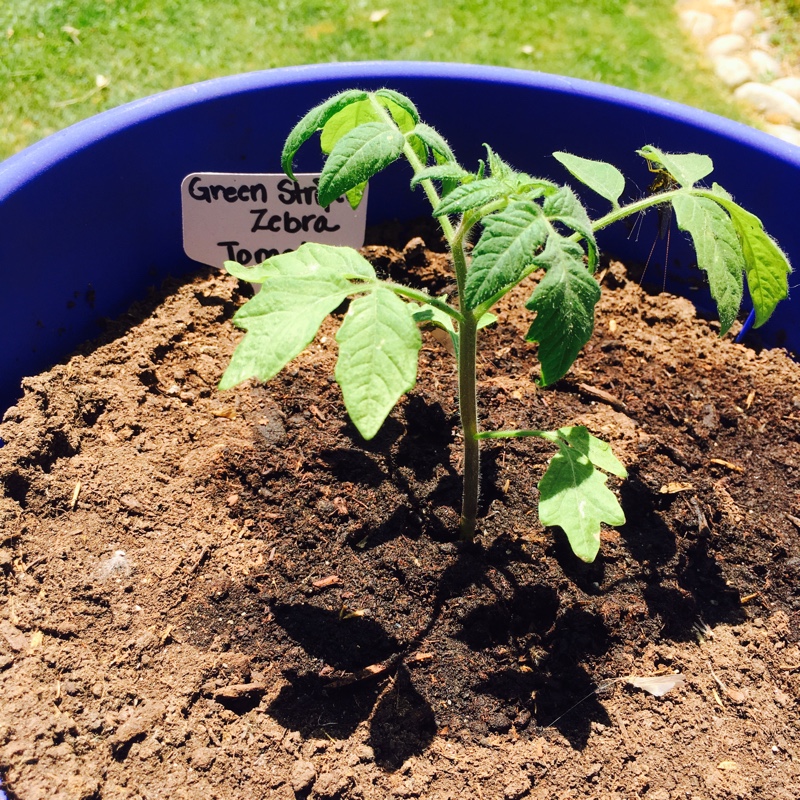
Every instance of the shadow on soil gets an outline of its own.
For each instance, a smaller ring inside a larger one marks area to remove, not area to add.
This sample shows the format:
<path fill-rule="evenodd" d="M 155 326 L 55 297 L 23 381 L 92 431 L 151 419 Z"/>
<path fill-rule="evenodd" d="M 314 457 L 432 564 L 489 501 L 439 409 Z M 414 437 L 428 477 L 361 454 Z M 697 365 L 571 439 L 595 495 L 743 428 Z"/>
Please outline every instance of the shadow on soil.
<path fill-rule="evenodd" d="M 335 738 L 346 738 L 353 734 L 360 723 L 370 719 L 370 743 L 375 753 L 376 763 L 389 770 L 398 769 L 407 758 L 426 749 L 437 730 L 433 710 L 416 689 L 402 660 L 409 651 L 372 620 L 365 618 L 350 619 L 343 625 L 339 615 L 305 604 L 294 605 L 278 605 L 273 608 L 276 623 L 310 656 L 325 665 L 319 672 L 298 674 L 288 671 L 283 674 L 288 681 L 270 706 L 269 713 L 283 726 L 300 732 L 304 737 L 325 735 Z"/>
<path fill-rule="evenodd" d="M 539 727 L 555 727 L 578 749 L 587 742 L 592 721 L 610 723 L 595 693 L 595 682 L 581 663 L 589 655 L 602 655 L 609 647 L 608 632 L 597 614 L 580 609 L 561 609 L 556 591 L 546 585 L 518 586 L 507 566 L 519 556 L 504 545 L 487 552 L 478 546 L 459 545 L 458 558 L 442 574 L 427 627 L 412 641 L 403 646 L 369 618 L 349 621 L 345 636 L 337 614 L 303 604 L 274 606 L 275 623 L 310 656 L 325 666 L 318 673 L 289 671 L 283 673 L 288 682 L 268 709 L 280 724 L 307 736 L 326 734 L 335 738 L 351 736 L 360 723 L 369 721 L 369 739 L 380 767 L 395 771 L 410 756 L 425 751 L 437 731 L 447 729 L 446 714 L 429 686 L 449 682 L 450 694 L 479 698 L 472 712 L 481 717 L 480 708 L 504 710 L 487 712 L 472 733 L 506 732 L 514 725 L 521 730 L 535 720 Z M 430 646 L 429 636 L 446 615 L 452 600 L 479 591 L 486 601 L 472 608 L 457 624 L 456 638 L 488 664 L 497 663 L 491 652 L 514 651 L 508 666 L 474 672 L 469 658 L 461 657 L 417 673 L 417 657 Z M 528 647 L 543 654 L 534 667 L 519 668 L 518 663 Z M 581 704 L 579 714 L 568 713 Z"/>
<path fill-rule="evenodd" d="M 709 550 L 709 529 L 704 513 L 697 503 L 670 496 L 656 495 L 641 482 L 636 474 L 631 474 L 620 492 L 628 523 L 618 529 L 628 549 L 642 568 L 636 579 L 644 583 L 643 596 L 650 616 L 662 622 L 661 636 L 676 641 L 687 641 L 696 638 L 698 624 L 741 623 L 745 618 L 737 591 L 726 583 L 720 563 Z M 663 520 L 665 510 L 672 504 L 686 502 L 685 512 L 671 528 Z"/>
<path fill-rule="evenodd" d="M 261 621 L 229 645 L 280 664 L 286 682 L 266 709 L 281 725 L 306 737 L 348 738 L 365 722 L 378 766 L 396 771 L 410 756 L 424 752 L 436 735 L 464 736 L 477 740 L 492 733 L 555 728 L 577 749 L 585 748 L 594 721 L 610 725 L 590 663 L 601 663 L 619 636 L 682 639 L 693 637 L 699 620 L 711 623 L 738 621 L 740 608 L 709 548 L 701 524 L 689 520 L 683 529 L 663 513 L 674 500 L 660 498 L 633 474 L 621 492 L 628 519 L 614 548 L 604 549 L 592 565 L 575 559 L 561 531 L 550 531 L 546 553 L 537 553 L 519 536 L 501 534 L 488 546 L 454 542 L 460 480 L 452 465 L 452 421 L 439 407 L 412 396 L 404 409 L 404 423 L 393 419 L 373 441 L 365 444 L 347 427 L 353 445 L 320 451 L 319 464 L 326 477 L 382 492 L 390 484 L 403 503 L 378 513 L 366 507 L 360 519 L 328 554 L 324 569 L 336 573 L 339 553 L 364 558 L 377 602 L 390 603 L 405 579 L 410 540 L 430 561 L 427 573 L 401 595 L 415 623 L 399 617 L 395 636 L 374 619 L 348 614 L 345 600 L 332 611 L 288 576 L 291 597 L 259 589 L 229 593 L 230 611 L 219 607 L 205 615 L 208 633 L 218 639 L 222 628 L 215 620 L 241 613 Z M 605 605 L 620 587 L 646 611 L 635 635 L 607 622 Z M 483 476 L 488 488 L 496 482 L 498 452 L 489 450 Z M 391 576 L 385 586 L 376 585 L 385 572 Z M 486 488 L 490 501 L 498 496 Z"/>

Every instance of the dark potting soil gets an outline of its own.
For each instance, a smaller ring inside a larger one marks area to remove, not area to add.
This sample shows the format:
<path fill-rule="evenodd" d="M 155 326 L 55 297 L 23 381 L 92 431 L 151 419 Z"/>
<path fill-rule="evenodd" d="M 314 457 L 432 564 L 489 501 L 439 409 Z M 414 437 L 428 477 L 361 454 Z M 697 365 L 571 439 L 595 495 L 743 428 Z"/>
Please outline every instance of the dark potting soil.
<path fill-rule="evenodd" d="M 519 440 L 485 443 L 480 535 L 473 545 L 457 542 L 460 449 L 453 359 L 433 333 L 425 333 L 417 387 L 398 406 L 374 441 L 365 443 L 348 421 L 333 376 L 337 319 L 327 322 L 314 344 L 273 381 L 220 393 L 214 388 L 241 334 L 229 321 L 248 289 L 213 271 L 167 287 L 108 326 L 103 338 L 52 371 L 25 381 L 25 396 L 4 418 L 0 456 L 0 776 L 20 800 L 36 798 L 527 798 L 763 798 L 794 800 L 800 792 L 800 367 L 780 351 L 755 352 L 724 338 L 683 299 L 646 293 L 613 262 L 597 275 L 604 288 L 594 336 L 567 377 L 550 389 L 538 389 L 535 347 L 522 339 L 531 321 L 518 293 L 500 308 L 501 324 L 485 332 L 479 355 L 481 417 L 484 428 L 549 428 L 581 423 L 611 443 L 631 475 L 615 482 L 628 524 L 603 531 L 601 555 L 593 565 L 576 561 L 559 529 L 543 529 L 535 515 L 536 485 L 552 452 L 543 441 Z M 394 246 L 372 245 L 363 251 L 386 274 L 443 292 L 451 288 L 446 256 L 402 231 Z M 681 672 L 686 680 L 661 697 L 636 688 L 626 678 Z"/>

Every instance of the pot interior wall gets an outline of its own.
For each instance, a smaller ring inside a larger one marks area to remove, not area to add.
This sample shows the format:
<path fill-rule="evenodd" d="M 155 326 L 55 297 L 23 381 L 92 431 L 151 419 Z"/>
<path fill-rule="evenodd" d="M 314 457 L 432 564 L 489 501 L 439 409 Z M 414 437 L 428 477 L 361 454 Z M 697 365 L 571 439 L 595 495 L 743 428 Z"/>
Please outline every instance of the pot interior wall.
<path fill-rule="evenodd" d="M 177 89 L 109 111 L 52 136 L 0 164 L 0 259 L 5 289 L 0 300 L 0 406 L 5 407 L 19 395 L 19 380 L 60 360 L 83 339 L 97 334 L 99 319 L 118 314 L 168 274 L 182 274 L 198 267 L 182 251 L 180 182 L 193 171 L 279 172 L 279 153 L 288 130 L 313 105 L 341 89 L 390 87 L 410 95 L 425 120 L 444 133 L 462 162 L 474 166 L 487 141 L 506 160 L 525 171 L 567 181 L 568 176 L 550 154 L 558 149 L 612 162 L 630 178 L 627 193 L 633 197 L 647 187 L 651 178 L 635 149 L 650 143 L 670 152 L 706 152 L 715 160 L 714 178 L 760 218 L 790 257 L 800 251 L 796 210 L 800 205 L 800 150 L 738 124 L 670 102 L 596 84 L 529 72 L 476 66 L 387 62 L 293 68 L 253 73 Z M 428 213 L 420 193 L 408 192 L 409 171 L 398 165 L 372 181 L 368 223 Z M 620 224 L 600 237 L 604 252 L 627 261 L 645 261 L 656 234 L 655 214 L 632 233 Z M 705 311 L 709 300 L 695 272 L 690 249 L 673 235 L 667 288 L 690 297 Z M 800 351 L 800 330 L 792 323 L 800 311 L 800 301 L 795 297 L 781 305 L 763 333 L 764 343 Z M 306 147 L 295 164 L 301 172 L 317 170 L 321 162 L 315 147 Z M 606 201 L 586 196 L 594 212 L 604 213 Z"/>

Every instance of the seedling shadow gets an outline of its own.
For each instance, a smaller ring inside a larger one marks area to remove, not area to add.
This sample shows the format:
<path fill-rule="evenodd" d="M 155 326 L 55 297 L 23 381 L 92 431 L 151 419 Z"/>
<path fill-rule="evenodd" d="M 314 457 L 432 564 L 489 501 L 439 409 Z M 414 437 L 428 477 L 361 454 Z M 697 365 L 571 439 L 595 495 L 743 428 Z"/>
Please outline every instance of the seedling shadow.
<path fill-rule="evenodd" d="M 441 504 L 453 507 L 461 480 L 450 464 L 451 434 L 428 438 L 410 422 L 403 436 L 401 420 L 379 447 L 354 446 L 325 451 L 322 457 L 337 480 L 364 484 L 375 490 L 389 480 L 409 499 L 378 526 L 349 533 L 349 542 L 366 550 L 400 535 L 448 540 L 447 552 L 457 554 L 439 577 L 431 609 L 413 640 L 400 641 L 374 620 L 366 617 L 344 619 L 340 613 L 295 601 L 270 605 L 273 622 L 297 645 L 297 658 L 284 662 L 285 683 L 267 710 L 282 725 L 307 737 L 347 738 L 366 722 L 378 765 L 391 771 L 429 746 L 438 725 L 449 724 L 424 676 L 453 678 L 470 695 L 464 706 L 471 713 L 490 712 L 489 730 L 508 730 L 511 725 L 558 729 L 576 750 L 585 747 L 594 721 L 609 723 L 594 677 L 583 664 L 589 656 L 602 656 L 610 648 L 610 636 L 601 614 L 578 605 L 564 608 L 555 589 L 545 582 L 532 584 L 513 577 L 534 564 L 523 539 L 500 535 L 487 550 L 481 543 L 453 543 L 453 527 L 432 513 Z M 693 596 L 710 599 L 723 583 L 702 543 L 685 551 L 676 588 L 658 577 L 677 552 L 674 534 L 659 518 L 655 499 L 634 480 L 627 490 L 641 508 L 621 531 L 629 553 L 644 564 L 637 580 L 651 580 L 645 599 L 652 613 L 668 621 L 663 633 L 671 637 L 686 635 L 697 616 Z M 505 660 L 488 653 L 480 675 L 467 663 L 448 663 L 449 672 L 428 666 L 420 671 L 417 660 L 446 609 L 450 615 L 458 599 L 471 596 L 470 612 L 446 634 L 476 653 L 502 647 L 511 653 Z M 554 531 L 549 552 L 566 578 L 586 595 L 597 596 L 610 591 L 604 579 L 608 568 L 602 555 L 590 566 L 576 559 L 559 531 Z M 421 402 L 408 405 L 407 416 L 443 422 L 444 411 Z M 490 477 L 498 461 L 490 457 L 484 474 Z M 421 445 L 427 450 L 424 459 L 412 457 Z M 406 442 L 414 429 L 423 441 Z M 475 598 L 476 590 L 488 597 L 488 603 Z M 704 615 L 712 623 L 718 618 L 711 614 Z M 424 480 L 415 488 L 411 478 Z M 636 508 L 628 499 L 625 510 Z M 246 645 L 257 651 L 257 641 Z"/>
<path fill-rule="evenodd" d="M 429 403 L 420 395 L 413 395 L 408 398 L 404 413 L 407 428 L 406 433 L 399 441 L 394 458 L 395 466 L 413 469 L 415 479 L 419 482 L 429 481 L 436 473 L 438 467 L 444 466 L 449 472 L 453 472 L 450 462 L 450 446 L 454 440 L 452 428 L 453 422 L 438 403 Z"/>
<path fill-rule="evenodd" d="M 697 622 L 737 624 L 744 619 L 737 591 L 728 586 L 719 563 L 708 550 L 707 531 L 701 518 L 688 525 L 685 534 L 695 537 L 695 541 L 679 550 L 674 530 L 664 523 L 658 512 L 662 503 L 681 502 L 674 497 L 665 499 L 658 497 L 633 474 L 621 489 L 622 503 L 628 517 L 627 524 L 618 528 L 631 554 L 643 566 L 637 578 L 646 584 L 643 594 L 650 615 L 663 621 L 662 635 L 675 641 L 686 641 L 695 639 Z M 677 560 L 672 569 L 667 566 Z"/>
<path fill-rule="evenodd" d="M 583 562 L 574 555 L 565 534 L 558 528 L 550 529 L 553 540 L 551 552 L 564 573 L 573 582 L 585 593 L 591 595 L 596 595 L 600 594 L 605 575 L 605 561 L 602 549 L 592 563 Z"/>
<path fill-rule="evenodd" d="M 609 649 L 610 638 L 603 620 L 595 613 L 579 608 L 561 609 L 557 592 L 547 585 L 520 586 L 508 568 L 512 560 L 527 559 L 521 551 L 507 547 L 508 543 L 497 541 L 484 558 L 487 568 L 501 573 L 505 589 L 494 590 L 496 602 L 475 609 L 464 618 L 458 638 L 474 650 L 484 650 L 502 645 L 512 652 L 520 666 L 503 668 L 489 674 L 473 685 L 473 691 L 488 695 L 527 711 L 541 728 L 556 727 L 575 749 L 582 749 L 588 741 L 592 721 L 609 722 L 606 713 L 596 694 L 596 684 L 581 662 L 587 655 L 601 656 Z M 540 654 L 531 664 L 532 652 Z M 492 585 L 487 571 L 485 583 Z"/>
<path fill-rule="evenodd" d="M 305 603 L 293 604 L 276 604 L 271 609 L 276 622 L 294 640 L 300 643 L 307 654 L 338 670 L 353 672 L 363 669 L 373 663 L 383 661 L 399 651 L 400 645 L 395 638 L 387 634 L 378 623 L 367 617 L 342 618 L 338 613 Z"/>
<path fill-rule="evenodd" d="M 401 665 L 390 684 L 380 697 L 372 715 L 369 738 L 378 765 L 390 771 L 398 770 L 410 756 L 423 752 L 434 738 L 437 728 L 434 712 L 429 704 L 416 689 L 407 668 Z"/>
<path fill-rule="evenodd" d="M 275 622 L 311 656 L 325 664 L 320 672 L 300 674 L 290 670 L 284 673 L 288 681 L 270 705 L 269 712 L 283 726 L 300 732 L 304 737 L 324 735 L 333 738 L 346 738 L 353 734 L 359 724 L 370 717 L 370 741 L 375 752 L 376 763 L 389 770 L 397 769 L 410 756 L 424 751 L 435 734 L 436 726 L 433 710 L 415 688 L 402 662 L 403 649 L 394 637 L 388 635 L 378 623 L 365 617 L 344 619 L 332 612 L 305 604 L 281 605 L 273 607 Z"/>
<path fill-rule="evenodd" d="M 338 687 L 314 674 L 284 673 L 288 682 L 269 706 L 268 712 L 276 721 L 289 730 L 296 730 L 305 738 L 311 737 L 341 739 L 349 738 L 361 723 L 369 717 L 383 688 L 378 680 L 366 681 Z"/>
<path fill-rule="evenodd" d="M 389 477 L 376 458 L 359 449 L 340 448 L 321 451 L 320 457 L 337 481 L 342 482 L 346 481 L 370 488 L 376 488 Z"/>
<path fill-rule="evenodd" d="M 658 513 L 658 500 L 664 497 L 657 498 L 651 489 L 643 483 L 633 470 L 620 489 L 621 503 L 625 511 L 627 520 L 626 524 L 618 528 L 632 556 L 640 563 L 646 562 L 656 567 L 666 564 L 676 555 L 677 545 L 674 532 L 664 523 Z"/>

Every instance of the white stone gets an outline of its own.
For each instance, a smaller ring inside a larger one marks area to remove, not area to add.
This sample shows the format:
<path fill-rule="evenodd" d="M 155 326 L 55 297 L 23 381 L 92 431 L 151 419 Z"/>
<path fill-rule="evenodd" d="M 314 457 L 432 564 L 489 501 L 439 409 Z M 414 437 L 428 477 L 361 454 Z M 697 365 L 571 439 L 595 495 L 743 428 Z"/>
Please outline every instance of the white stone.
<path fill-rule="evenodd" d="M 768 50 L 772 43 L 772 34 L 768 31 L 763 31 L 753 36 L 751 40 L 754 46 L 764 50 Z"/>
<path fill-rule="evenodd" d="M 744 49 L 747 43 L 744 36 L 737 34 L 724 34 L 713 39 L 709 44 L 707 48 L 707 54 L 712 58 L 731 55 Z"/>
<path fill-rule="evenodd" d="M 792 126 L 786 125 L 774 125 L 766 124 L 764 127 L 767 132 L 789 143 L 800 147 L 800 132 Z"/>
<path fill-rule="evenodd" d="M 715 17 L 710 13 L 692 10 L 680 11 L 679 17 L 681 24 L 689 34 L 697 38 L 704 39 L 710 38 L 714 34 L 717 23 Z"/>
<path fill-rule="evenodd" d="M 752 31 L 758 18 L 756 13 L 750 9 L 741 9 L 735 14 L 731 23 L 731 31 L 736 34 L 749 35 Z"/>
<path fill-rule="evenodd" d="M 733 88 L 753 79 L 753 71 L 750 65 L 742 58 L 735 56 L 720 56 L 714 60 L 714 70 L 718 77 L 728 86 Z"/>
<path fill-rule="evenodd" d="M 792 76 L 779 78 L 771 82 L 771 86 L 778 89 L 796 100 L 800 101 L 800 77 L 796 77 Z"/>
<path fill-rule="evenodd" d="M 779 62 L 771 55 L 761 50 L 751 50 L 748 54 L 748 59 L 753 66 L 757 75 L 760 80 L 771 80 L 783 76 L 783 71 Z"/>
<path fill-rule="evenodd" d="M 743 84 L 735 89 L 734 94 L 735 98 L 752 106 L 757 110 L 767 116 L 768 120 L 774 123 L 788 121 L 800 125 L 800 102 L 772 86 L 750 81 Z"/>

